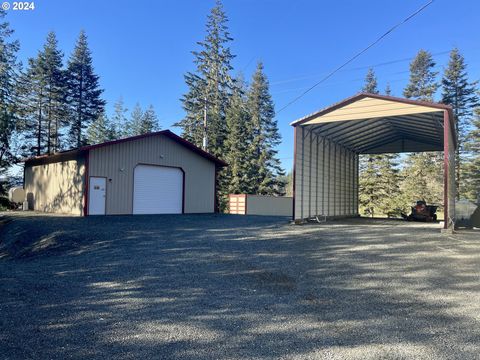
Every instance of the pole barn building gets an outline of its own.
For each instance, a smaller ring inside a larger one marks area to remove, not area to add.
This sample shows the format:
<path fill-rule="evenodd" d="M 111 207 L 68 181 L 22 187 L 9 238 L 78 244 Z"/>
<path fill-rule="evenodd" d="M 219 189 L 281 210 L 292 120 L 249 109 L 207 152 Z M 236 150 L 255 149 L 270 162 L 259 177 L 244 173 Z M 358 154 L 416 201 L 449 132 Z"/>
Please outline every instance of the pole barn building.
<path fill-rule="evenodd" d="M 219 168 L 226 166 L 224 162 L 169 131 L 157 132 L 108 142 L 26 160 L 24 171 L 24 187 L 30 210 L 79 215 L 157 214 L 204 213 L 216 212 L 216 173 Z"/>
<path fill-rule="evenodd" d="M 293 122 L 294 130 L 294 159 L 293 182 L 294 190 L 293 219 L 299 221 L 320 216 L 330 218 L 359 216 L 359 154 L 369 154 L 438 151 L 444 151 L 444 198 L 445 228 L 453 227 L 455 219 L 455 158 L 456 138 L 453 113 L 450 106 L 440 104 L 366 93 L 361 93 Z"/>

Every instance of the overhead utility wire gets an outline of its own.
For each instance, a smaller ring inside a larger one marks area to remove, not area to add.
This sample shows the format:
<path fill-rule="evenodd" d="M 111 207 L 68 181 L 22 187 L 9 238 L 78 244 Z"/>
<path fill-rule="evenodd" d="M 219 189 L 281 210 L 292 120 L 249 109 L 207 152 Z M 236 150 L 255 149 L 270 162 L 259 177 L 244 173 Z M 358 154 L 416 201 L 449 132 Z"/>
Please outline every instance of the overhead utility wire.
<path fill-rule="evenodd" d="M 278 111 L 277 110 L 277 115 L 285 109 L 297 101 L 309 92 L 322 83 L 327 80 L 337 72 L 349 64 L 378 43 L 384 38 L 396 29 L 405 23 L 418 14 L 434 2 L 434 0 L 430 0 L 430 1 L 400 22 L 395 25 L 391 28 L 369 45 L 338 67 L 332 71 L 319 81 L 306 90 L 298 96 L 285 105 Z"/>

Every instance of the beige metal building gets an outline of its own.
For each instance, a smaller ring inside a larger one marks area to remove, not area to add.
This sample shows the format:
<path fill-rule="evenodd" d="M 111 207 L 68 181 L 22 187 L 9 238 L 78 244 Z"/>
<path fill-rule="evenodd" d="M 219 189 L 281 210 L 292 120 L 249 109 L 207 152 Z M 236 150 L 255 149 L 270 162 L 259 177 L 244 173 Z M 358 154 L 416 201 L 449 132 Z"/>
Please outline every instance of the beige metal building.
<path fill-rule="evenodd" d="M 293 122 L 294 130 L 294 190 L 293 219 L 299 221 L 320 216 L 329 218 L 359 216 L 358 199 L 359 154 L 369 154 L 438 151 L 444 151 L 444 198 L 445 228 L 453 226 L 455 219 L 455 158 L 456 138 L 453 114 L 450 106 L 440 104 L 366 93 L 361 93 Z"/>
<path fill-rule="evenodd" d="M 195 213 L 210 213 L 216 211 L 216 173 L 225 163 L 168 130 L 84 147 L 47 156 L 42 156 L 26 160 L 24 174 L 24 187 L 30 210 L 79 215 L 156 214 Z"/>

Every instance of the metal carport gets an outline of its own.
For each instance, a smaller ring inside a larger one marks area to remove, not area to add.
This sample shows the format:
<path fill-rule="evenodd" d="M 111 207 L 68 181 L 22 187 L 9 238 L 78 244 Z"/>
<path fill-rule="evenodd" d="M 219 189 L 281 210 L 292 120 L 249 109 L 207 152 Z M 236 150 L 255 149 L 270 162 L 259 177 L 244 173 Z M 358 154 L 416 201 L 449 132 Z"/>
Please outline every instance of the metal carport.
<path fill-rule="evenodd" d="M 456 137 L 452 107 L 441 104 L 367 93 L 361 93 L 290 123 L 294 127 L 293 210 L 293 219 L 297 221 L 322 216 L 329 218 L 358 216 L 358 192 L 359 154 L 368 154 L 438 151 L 444 151 L 444 196 L 445 228 L 453 227 L 455 216 L 455 159 Z"/>

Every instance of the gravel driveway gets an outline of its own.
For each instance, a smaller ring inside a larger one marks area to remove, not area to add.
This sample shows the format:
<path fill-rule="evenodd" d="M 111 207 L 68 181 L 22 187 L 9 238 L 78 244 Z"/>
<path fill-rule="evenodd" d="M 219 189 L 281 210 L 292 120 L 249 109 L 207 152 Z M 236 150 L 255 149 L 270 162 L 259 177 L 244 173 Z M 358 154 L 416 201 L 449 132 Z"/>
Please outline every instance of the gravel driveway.
<path fill-rule="evenodd" d="M 480 236 L 478 232 L 449 236 L 439 234 L 437 226 L 390 221 L 353 220 L 322 225 L 291 226 L 283 218 L 199 215 L 187 216 L 131 216 L 78 218 L 34 215 L 16 217 L 0 230 L 0 359 L 107 359 L 380 359 L 480 359 Z"/>

